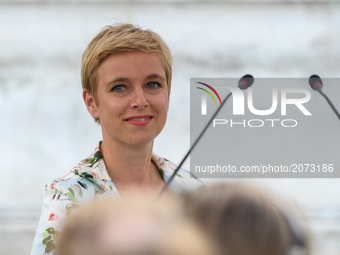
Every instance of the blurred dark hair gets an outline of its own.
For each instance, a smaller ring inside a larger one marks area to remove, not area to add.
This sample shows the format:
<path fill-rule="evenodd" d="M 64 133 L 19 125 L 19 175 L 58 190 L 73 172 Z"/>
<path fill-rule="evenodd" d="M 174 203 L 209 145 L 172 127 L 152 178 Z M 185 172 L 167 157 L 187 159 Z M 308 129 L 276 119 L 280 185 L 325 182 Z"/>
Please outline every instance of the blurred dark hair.
<path fill-rule="evenodd" d="M 290 227 L 285 216 L 271 197 L 262 190 L 258 188 L 243 184 L 234 183 L 216 185 L 205 189 L 201 189 L 196 192 L 189 195 L 185 198 L 184 205 L 187 215 L 198 223 L 216 242 L 222 254 L 229 255 L 284 255 L 289 254 L 293 241 Z M 303 247 L 308 255 L 309 247 Z"/>

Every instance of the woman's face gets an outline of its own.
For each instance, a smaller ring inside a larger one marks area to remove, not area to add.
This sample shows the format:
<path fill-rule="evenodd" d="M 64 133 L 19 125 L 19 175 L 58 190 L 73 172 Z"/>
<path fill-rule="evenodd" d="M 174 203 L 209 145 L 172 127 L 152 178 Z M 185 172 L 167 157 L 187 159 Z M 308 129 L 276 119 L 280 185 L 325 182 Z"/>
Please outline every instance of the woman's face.
<path fill-rule="evenodd" d="M 92 117 L 100 119 L 104 141 L 108 139 L 112 141 L 124 144 L 137 145 L 141 145 L 149 143 L 160 133 L 164 126 L 166 121 L 169 104 L 169 92 L 167 87 L 165 71 L 163 66 L 160 60 L 156 54 L 139 51 L 134 52 L 127 52 L 110 55 L 101 65 L 98 70 L 97 79 L 97 105 L 94 101 L 91 95 L 85 89 L 83 93 L 84 100 Z"/>

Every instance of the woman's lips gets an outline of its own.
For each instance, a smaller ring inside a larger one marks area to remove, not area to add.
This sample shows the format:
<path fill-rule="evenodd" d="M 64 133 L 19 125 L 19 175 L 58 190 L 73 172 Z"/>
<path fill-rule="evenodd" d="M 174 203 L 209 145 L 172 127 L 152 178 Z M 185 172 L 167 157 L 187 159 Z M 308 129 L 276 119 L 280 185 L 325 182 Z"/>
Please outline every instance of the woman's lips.
<path fill-rule="evenodd" d="M 152 119 L 152 116 L 148 115 L 146 116 L 133 116 L 125 119 L 125 121 L 126 121 L 131 124 L 137 126 L 144 126 L 148 124 Z"/>

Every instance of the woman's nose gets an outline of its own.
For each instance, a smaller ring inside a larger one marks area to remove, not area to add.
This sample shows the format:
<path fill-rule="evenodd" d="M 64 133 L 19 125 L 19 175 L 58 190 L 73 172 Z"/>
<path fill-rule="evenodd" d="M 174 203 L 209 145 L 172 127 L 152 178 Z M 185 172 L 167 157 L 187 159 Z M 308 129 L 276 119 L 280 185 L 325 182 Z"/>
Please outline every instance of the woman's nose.
<path fill-rule="evenodd" d="M 131 108 L 139 109 L 143 109 L 147 108 L 148 104 L 147 100 L 146 99 L 144 90 L 142 88 L 138 88 L 134 90 L 133 97 L 131 104 Z"/>

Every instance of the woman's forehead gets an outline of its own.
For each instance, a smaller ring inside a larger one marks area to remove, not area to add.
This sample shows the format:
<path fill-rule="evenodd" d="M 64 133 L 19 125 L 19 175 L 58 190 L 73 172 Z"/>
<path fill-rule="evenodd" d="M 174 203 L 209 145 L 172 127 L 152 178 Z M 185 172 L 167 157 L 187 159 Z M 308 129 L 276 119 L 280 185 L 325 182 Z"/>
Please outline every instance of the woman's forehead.
<path fill-rule="evenodd" d="M 101 65 L 98 70 L 98 79 L 104 79 L 106 83 L 115 80 L 119 80 L 137 78 L 155 78 L 166 79 L 165 69 L 161 61 L 158 56 L 154 53 L 143 52 L 141 51 L 134 52 L 126 52 L 114 54 L 109 56 Z"/>

